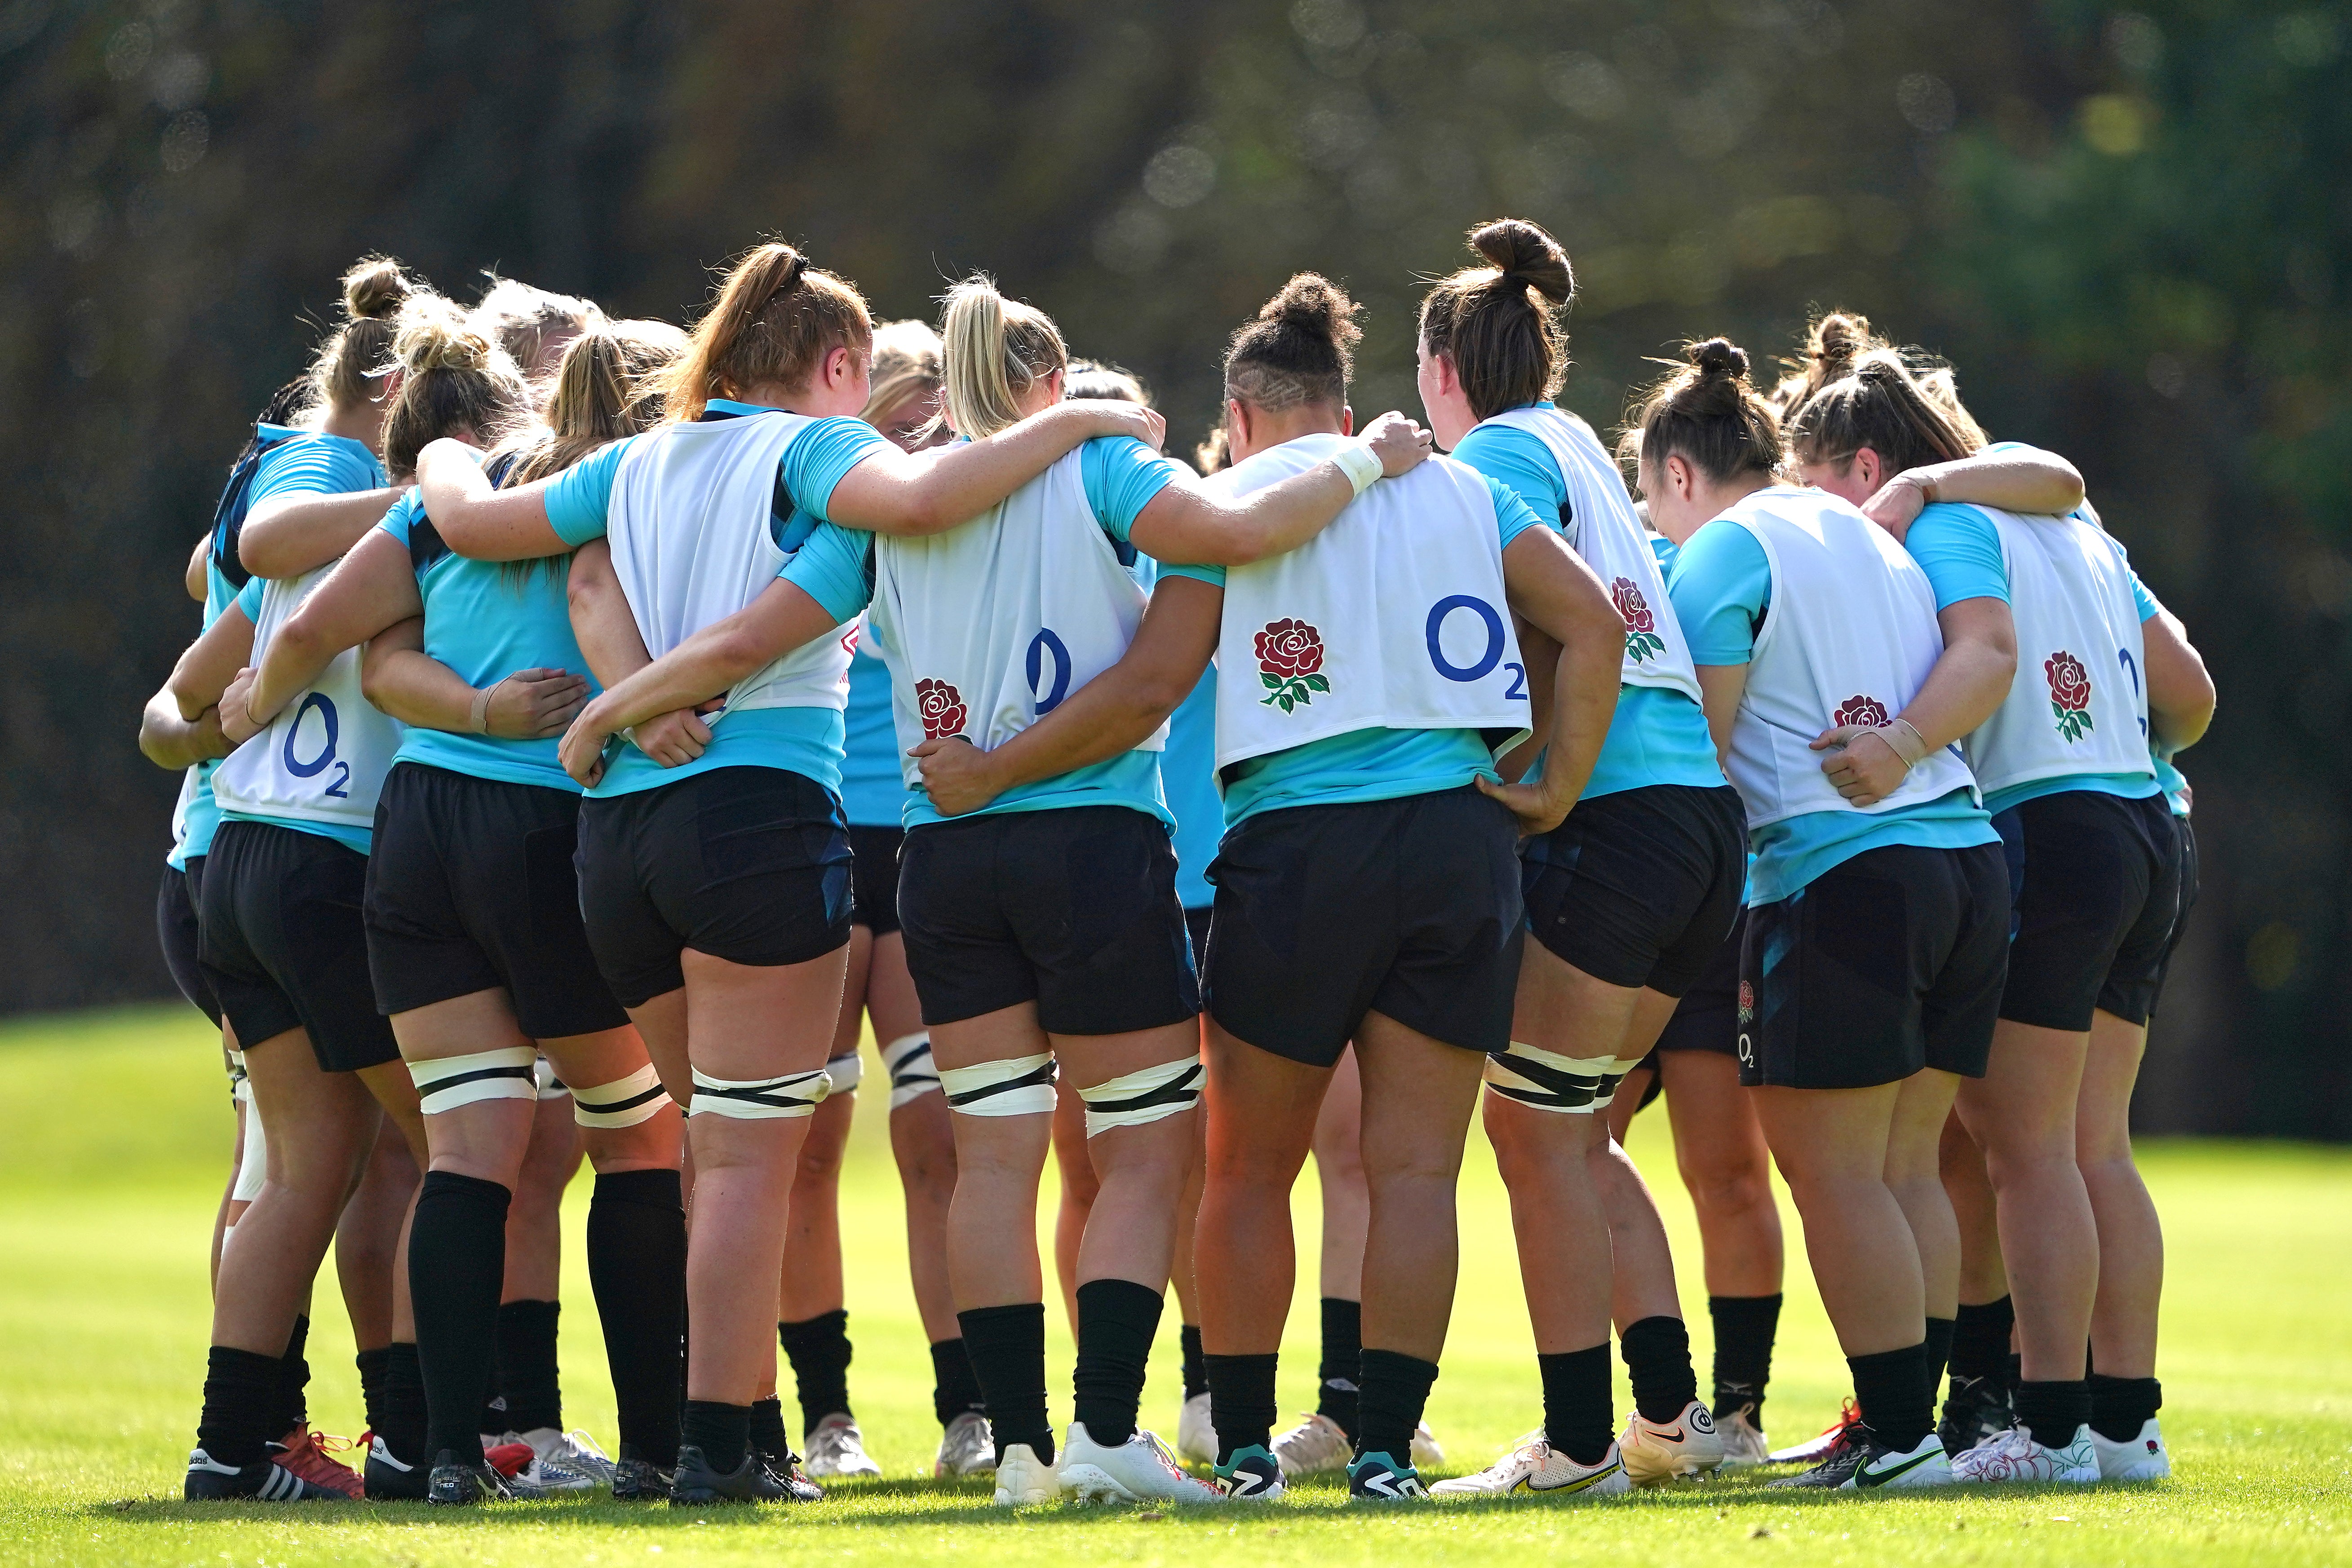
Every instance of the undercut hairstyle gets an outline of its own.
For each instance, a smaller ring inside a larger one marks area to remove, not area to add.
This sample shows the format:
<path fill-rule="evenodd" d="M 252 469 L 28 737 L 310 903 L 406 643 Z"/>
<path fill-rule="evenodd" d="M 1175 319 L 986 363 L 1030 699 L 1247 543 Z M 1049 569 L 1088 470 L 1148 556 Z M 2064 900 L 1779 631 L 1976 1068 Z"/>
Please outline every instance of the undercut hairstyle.
<path fill-rule="evenodd" d="M 1252 408 L 1276 414 L 1307 404 L 1344 407 L 1353 368 L 1352 352 L 1363 334 L 1356 320 L 1360 309 L 1340 288 L 1313 272 L 1297 273 L 1230 340 L 1223 367 L 1225 396 Z"/>
<path fill-rule="evenodd" d="M 1065 395 L 1068 398 L 1130 402 L 1146 407 L 1154 406 L 1150 390 L 1140 377 L 1122 367 L 1107 362 L 1079 359 L 1068 364 L 1065 381 Z"/>
<path fill-rule="evenodd" d="M 1069 353 L 1057 327 L 1045 313 L 1022 302 L 1005 300 L 987 276 L 976 274 L 953 286 L 945 296 L 940 334 L 943 345 L 944 417 L 959 436 L 978 441 L 1018 423 L 1024 416 L 1019 405 L 1040 383 L 1068 366 Z"/>
<path fill-rule="evenodd" d="M 551 339 L 581 333 L 605 321 L 601 309 L 591 301 L 546 290 L 488 271 L 488 286 L 473 312 L 475 322 L 498 342 L 527 376 L 536 376 Z"/>
<path fill-rule="evenodd" d="M 1621 458 L 1630 451 L 1656 470 L 1669 456 L 1679 455 L 1717 484 L 1748 474 L 1773 475 L 1782 463 L 1782 446 L 1779 420 L 1771 405 L 1757 393 L 1748 379 L 1749 362 L 1745 351 L 1723 337 L 1717 337 L 1685 346 L 1683 364 L 1641 395 L 1620 450 Z"/>
<path fill-rule="evenodd" d="M 328 411 L 350 411 L 378 400 L 376 382 L 392 358 L 395 320 L 411 298 L 430 296 L 430 290 L 393 258 L 373 255 L 360 260 L 342 276 L 341 320 L 320 347 L 310 374 L 317 402 Z"/>
<path fill-rule="evenodd" d="M 942 345 L 939 335 L 929 323 L 916 319 L 882 323 L 874 328 L 871 340 L 868 399 L 861 416 L 868 423 L 878 426 L 909 402 L 936 395 L 942 384 Z"/>
<path fill-rule="evenodd" d="M 1888 479 L 1906 470 L 1964 458 L 1976 449 L 1942 407 L 1926 393 L 1895 352 L 1876 348 L 1859 355 L 1847 374 L 1819 388 L 1800 405 L 1787 429 L 1790 452 L 1801 463 L 1830 465 L 1842 472 L 1865 447 L 1878 455 Z"/>
<path fill-rule="evenodd" d="M 1467 243 L 1489 265 L 1465 268 L 1437 282 L 1422 303 L 1420 336 L 1429 353 L 1448 360 L 1475 415 L 1481 421 L 1505 410 L 1550 398 L 1558 393 L 1566 363 L 1566 337 L 1559 316 L 1574 291 L 1573 277 L 1568 257 L 1552 237 L 1535 224 L 1504 217 L 1471 230 Z"/>
<path fill-rule="evenodd" d="M 665 379 L 666 418 L 674 422 L 698 419 L 712 397 L 740 397 L 764 383 L 794 389 L 805 387 L 835 347 L 863 357 L 870 353 L 874 328 L 863 296 L 847 280 L 812 266 L 792 246 L 771 241 L 755 247 L 731 268 L 710 309 L 692 329 L 688 352 L 671 367 Z"/>
<path fill-rule="evenodd" d="M 452 300 L 434 295 L 413 299 L 402 309 L 392 347 L 404 382 L 383 424 L 383 459 L 388 470 L 398 477 L 412 472 L 422 447 L 436 439 L 461 433 L 470 433 L 485 445 L 493 444 L 530 419 L 530 391 L 513 360 Z"/>

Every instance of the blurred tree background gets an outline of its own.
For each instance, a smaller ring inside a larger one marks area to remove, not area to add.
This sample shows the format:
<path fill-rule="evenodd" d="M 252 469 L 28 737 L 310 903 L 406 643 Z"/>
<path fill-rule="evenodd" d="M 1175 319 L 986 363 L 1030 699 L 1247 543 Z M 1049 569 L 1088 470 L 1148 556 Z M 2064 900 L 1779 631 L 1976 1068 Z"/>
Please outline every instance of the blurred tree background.
<path fill-rule="evenodd" d="M 2352 5 L 2146 0 L 2126 11 L 2068 0 L 896 0 L 392 4 L 385 0 L 0 0 L 0 428 L 8 436 L 0 597 L 8 744 L 0 752 L 0 1011 L 168 994 L 150 915 L 174 784 L 136 753 L 135 716 L 197 624 L 179 574 L 254 409 L 304 363 L 343 265 L 381 249 L 469 298 L 485 266 L 631 313 L 688 319 L 707 298 L 709 268 L 762 235 L 787 237 L 861 284 L 886 315 L 928 314 L 944 281 L 978 266 L 1058 316 L 1076 347 L 1145 373 L 1186 448 L 1214 414 L 1221 340 L 1295 268 L 1340 278 L 1371 308 L 1356 407 L 1410 410 L 1416 280 L 1461 264 L 1463 230 L 1503 212 L 1542 221 L 1567 243 L 1580 275 L 1567 402 L 1605 427 L 1677 340 L 1722 330 L 1763 356 L 1788 351 L 1811 306 L 1843 306 L 1951 358 L 1983 424 L 2070 455 L 2154 591 L 2187 619 L 2223 691 L 2212 736 L 2191 754 L 2206 888 L 2155 1036 L 2138 1110 L 2147 1129 L 2352 1138 L 2352 1025 L 2331 981 L 2352 970 L 2352 767 L 2347 742 L 2352 437 L 2345 259 L 2352 219 Z"/>

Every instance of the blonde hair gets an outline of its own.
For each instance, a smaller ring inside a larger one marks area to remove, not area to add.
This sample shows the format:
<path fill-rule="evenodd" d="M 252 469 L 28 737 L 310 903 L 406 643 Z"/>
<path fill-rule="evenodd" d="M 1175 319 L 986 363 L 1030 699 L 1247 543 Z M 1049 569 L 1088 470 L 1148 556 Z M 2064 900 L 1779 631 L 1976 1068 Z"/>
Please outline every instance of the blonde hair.
<path fill-rule="evenodd" d="M 488 270 L 485 274 L 490 283 L 473 310 L 473 322 L 496 340 L 527 376 L 536 376 L 550 338 L 583 332 L 604 321 L 603 311 L 592 301 L 544 290 Z"/>
<path fill-rule="evenodd" d="M 945 297 L 942 324 L 945 417 L 960 436 L 978 440 L 1017 423 L 1023 416 L 1018 403 L 1041 381 L 1067 366 L 1069 355 L 1057 327 L 1046 314 L 1025 304 L 1003 299 L 989 278 L 978 273 L 952 287 Z"/>
<path fill-rule="evenodd" d="M 663 376 L 667 419 L 683 422 L 698 418 L 711 397 L 740 395 L 761 384 L 803 387 L 835 347 L 845 348 L 861 357 L 870 352 L 874 328 L 862 294 L 845 279 L 811 266 L 793 246 L 772 241 L 756 247 L 730 269 L 711 308 L 694 327 L 688 352 Z"/>
<path fill-rule="evenodd" d="M 1083 359 L 1072 361 L 1066 369 L 1065 394 L 1066 398 L 1128 402 L 1149 407 L 1154 405 L 1150 389 L 1138 374 L 1109 362 Z"/>
<path fill-rule="evenodd" d="M 412 298 L 402 309 L 392 347 L 404 381 L 383 427 L 383 459 L 389 471 L 401 476 L 412 471 L 421 448 L 431 441 L 464 430 L 493 443 L 530 416 L 530 390 L 509 355 L 470 321 L 464 309 L 438 294 Z"/>
<path fill-rule="evenodd" d="M 877 324 L 872 336 L 869 397 L 861 416 L 868 423 L 877 425 L 909 401 L 933 395 L 942 382 L 942 346 L 939 334 L 926 321 L 911 319 Z"/>
<path fill-rule="evenodd" d="M 319 402 L 329 411 L 352 409 L 376 400 L 373 379 L 382 374 L 394 346 L 394 319 L 410 298 L 430 296 L 430 289 L 410 277 L 396 259 L 373 255 L 355 263 L 341 279 L 341 319 L 317 352 L 310 374 Z"/>

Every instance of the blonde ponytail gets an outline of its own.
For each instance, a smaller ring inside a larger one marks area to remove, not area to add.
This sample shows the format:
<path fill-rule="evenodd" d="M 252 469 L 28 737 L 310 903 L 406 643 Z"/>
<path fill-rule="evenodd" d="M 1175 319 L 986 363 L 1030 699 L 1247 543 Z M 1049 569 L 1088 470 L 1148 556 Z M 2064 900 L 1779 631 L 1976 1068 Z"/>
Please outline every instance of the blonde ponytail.
<path fill-rule="evenodd" d="M 1045 313 L 1024 304 L 1006 300 L 986 276 L 976 274 L 953 287 L 946 296 L 942 324 L 945 416 L 960 436 L 978 440 L 1014 425 L 1024 416 L 1020 405 L 1040 381 L 1066 367 L 1069 354 L 1056 326 Z"/>
<path fill-rule="evenodd" d="M 486 441 L 495 441 L 530 416 L 530 395 L 521 374 L 505 351 L 471 322 L 465 310 L 441 295 L 414 297 L 403 306 L 392 342 L 397 368 L 404 374 L 400 391 L 386 416 L 383 429 L 383 460 L 395 476 L 411 472 L 422 447 L 442 437 L 467 431 Z"/>

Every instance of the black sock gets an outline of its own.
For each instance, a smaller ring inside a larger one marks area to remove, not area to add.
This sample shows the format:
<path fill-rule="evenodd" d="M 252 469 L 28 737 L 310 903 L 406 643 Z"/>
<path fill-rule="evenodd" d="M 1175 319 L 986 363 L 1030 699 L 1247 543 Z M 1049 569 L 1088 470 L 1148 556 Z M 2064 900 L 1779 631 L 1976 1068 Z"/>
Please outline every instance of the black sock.
<path fill-rule="evenodd" d="M 1219 1446 L 1218 1464 L 1228 1466 L 1238 1449 L 1254 1447 L 1271 1451 L 1271 1428 L 1278 1411 L 1276 1388 L 1277 1353 L 1242 1355 L 1203 1354 L 1203 1371 L 1211 1394 L 1212 1420 Z"/>
<path fill-rule="evenodd" d="M 362 1396 L 364 1423 L 370 1431 L 380 1428 L 383 1422 L 382 1396 L 386 1376 L 388 1349 L 381 1348 L 359 1351 L 355 1356 Z"/>
<path fill-rule="evenodd" d="M 1714 1331 L 1713 1372 L 1714 1392 L 1712 1413 L 1718 1423 L 1745 1406 L 1751 1425 L 1762 1428 L 1762 1411 L 1783 1297 L 1779 1294 L 1755 1297 L 1709 1296 L 1709 1311 Z"/>
<path fill-rule="evenodd" d="M 1381 1453 L 1403 1465 L 1411 1465 L 1411 1439 L 1423 1416 L 1428 1395 L 1440 1370 L 1435 1363 L 1398 1352 L 1367 1348 L 1361 1352 L 1360 1384 L 1360 1432 L 1356 1443 L 1357 1454 Z"/>
<path fill-rule="evenodd" d="M 1958 1309 L 1948 1361 L 1949 1375 L 1956 1380 L 1993 1379 L 1997 1385 L 2004 1383 L 2014 1317 L 2011 1297 L 2006 1296 L 1984 1304 L 1961 1303 Z"/>
<path fill-rule="evenodd" d="M 688 1399 L 685 1404 L 682 1417 L 681 1444 L 700 1447 L 706 1464 L 719 1475 L 730 1475 L 741 1468 L 750 1447 L 751 1406 Z"/>
<path fill-rule="evenodd" d="M 985 1414 L 986 1402 L 962 1339 L 959 1337 L 935 1342 L 929 1347 L 934 1368 L 934 1408 L 937 1420 L 944 1427 L 967 1412 Z"/>
<path fill-rule="evenodd" d="M 795 1377 L 804 1435 L 813 1431 L 821 1420 L 833 1414 L 851 1414 L 845 1375 L 852 1358 L 852 1346 L 846 1332 L 846 1309 L 837 1309 L 805 1321 L 778 1323 L 779 1339 Z"/>
<path fill-rule="evenodd" d="M 2015 1391 L 2021 1384 L 2021 1354 L 2012 1352 L 2005 1357 L 2002 1372 L 2003 1385 L 2013 1400 Z"/>
<path fill-rule="evenodd" d="M 1658 1314 L 1630 1324 L 1621 1334 L 1622 1355 L 1628 1368 L 1633 1401 L 1642 1416 L 1654 1422 L 1675 1422 L 1697 1394 L 1686 1326 L 1680 1318 Z"/>
<path fill-rule="evenodd" d="M 382 1417 L 374 1431 L 394 1458 L 410 1466 L 431 1464 L 435 1453 L 425 1447 L 428 1439 L 428 1404 L 420 1365 L 418 1346 L 409 1342 L 395 1342 L 385 1347 L 385 1378 L 380 1400 Z"/>
<path fill-rule="evenodd" d="M 268 1426 L 269 1438 L 274 1442 L 307 1425 L 307 1385 L 310 1372 L 305 1355 L 310 1321 L 307 1315 L 298 1315 L 285 1352 L 279 1359 L 279 1373 Z"/>
<path fill-rule="evenodd" d="M 2126 1442 L 2137 1438 L 2146 1422 L 2154 1419 L 2161 1405 L 2161 1383 L 2154 1377 L 2128 1379 L 2094 1373 L 2087 1379 L 2094 1430 L 2110 1442 Z"/>
<path fill-rule="evenodd" d="M 678 1436 L 684 1369 L 686 1236 L 678 1171 L 646 1170 L 598 1174 L 587 1217 L 586 1258 L 615 1393 L 619 1437 L 628 1454 L 667 1470 L 674 1465 Z"/>
<path fill-rule="evenodd" d="M 1361 1302 L 1327 1297 L 1321 1299 L 1321 1352 L 1318 1412 L 1339 1425 L 1352 1445 L 1358 1437 L 1360 1422 Z"/>
<path fill-rule="evenodd" d="M 562 1415 L 558 1349 L 559 1302 L 524 1300 L 505 1302 L 498 1308 L 496 1383 L 505 1405 L 505 1428 L 520 1434 L 544 1428 L 562 1429 Z"/>
<path fill-rule="evenodd" d="M 1180 1342 L 1184 1398 L 1189 1401 L 1207 1392 L 1207 1380 L 1202 1342 L 1202 1331 L 1197 1325 L 1184 1324 L 1180 1327 Z"/>
<path fill-rule="evenodd" d="M 1074 1421 L 1085 1424 L 1089 1436 L 1098 1444 L 1113 1446 L 1126 1442 L 1133 1434 L 1150 1349 L 1164 1306 L 1162 1291 L 1123 1279 L 1098 1279 L 1079 1285 L 1076 1292 L 1078 1321 L 1078 1347 L 1074 1375 Z"/>
<path fill-rule="evenodd" d="M 1583 1351 L 1540 1354 L 1537 1357 L 1543 1392 L 1544 1430 L 1549 1444 L 1580 1465 L 1594 1465 L 1604 1456 L 1613 1437 L 1612 1373 L 1606 1340 Z"/>
<path fill-rule="evenodd" d="M 1951 1357 L 1956 1330 L 1956 1319 L 1926 1318 L 1925 1347 L 1927 1363 L 1928 1384 L 1931 1400 L 1942 1390 L 1947 1368 Z"/>
<path fill-rule="evenodd" d="M 782 1415 L 781 1396 L 772 1395 L 753 1402 L 749 1408 L 748 1440 L 751 1448 L 770 1459 L 781 1462 L 786 1461 L 792 1451 Z"/>
<path fill-rule="evenodd" d="M 209 1351 L 203 1405 L 197 1434 L 198 1446 L 215 1462 L 242 1468 L 264 1458 L 269 1439 L 283 1434 L 268 1431 L 278 1393 L 280 1358 L 215 1345 Z"/>
<path fill-rule="evenodd" d="M 2014 1392 L 2014 1409 L 2018 1423 L 2029 1429 L 2036 1442 L 2050 1448 L 2064 1447 L 2071 1441 L 2076 1430 L 2091 1419 L 2092 1397 L 2085 1379 L 2056 1381 L 2020 1381 Z"/>
<path fill-rule="evenodd" d="M 499 1303 L 505 1257 L 505 1222 L 512 1194 L 504 1184 L 446 1171 L 432 1171 L 424 1177 L 412 1222 L 408 1263 L 417 1335 L 415 1353 L 424 1385 L 429 1421 L 422 1452 L 429 1461 L 446 1449 L 462 1464 L 479 1463 L 482 1406 L 499 1345 L 502 1312 Z"/>
<path fill-rule="evenodd" d="M 1045 1316 L 1043 1303 L 1023 1303 L 961 1311 L 958 1315 L 968 1353 L 983 1393 L 1000 1463 L 1009 1447 L 1026 1444 L 1041 1462 L 1052 1464 L 1055 1448 L 1047 1410 L 1044 1360 Z"/>
<path fill-rule="evenodd" d="M 1925 1342 L 1897 1350 L 1847 1358 L 1863 1419 L 1882 1442 L 1895 1452 L 1907 1453 L 1915 1449 L 1934 1427 L 1933 1399 L 1927 1374 Z"/>

